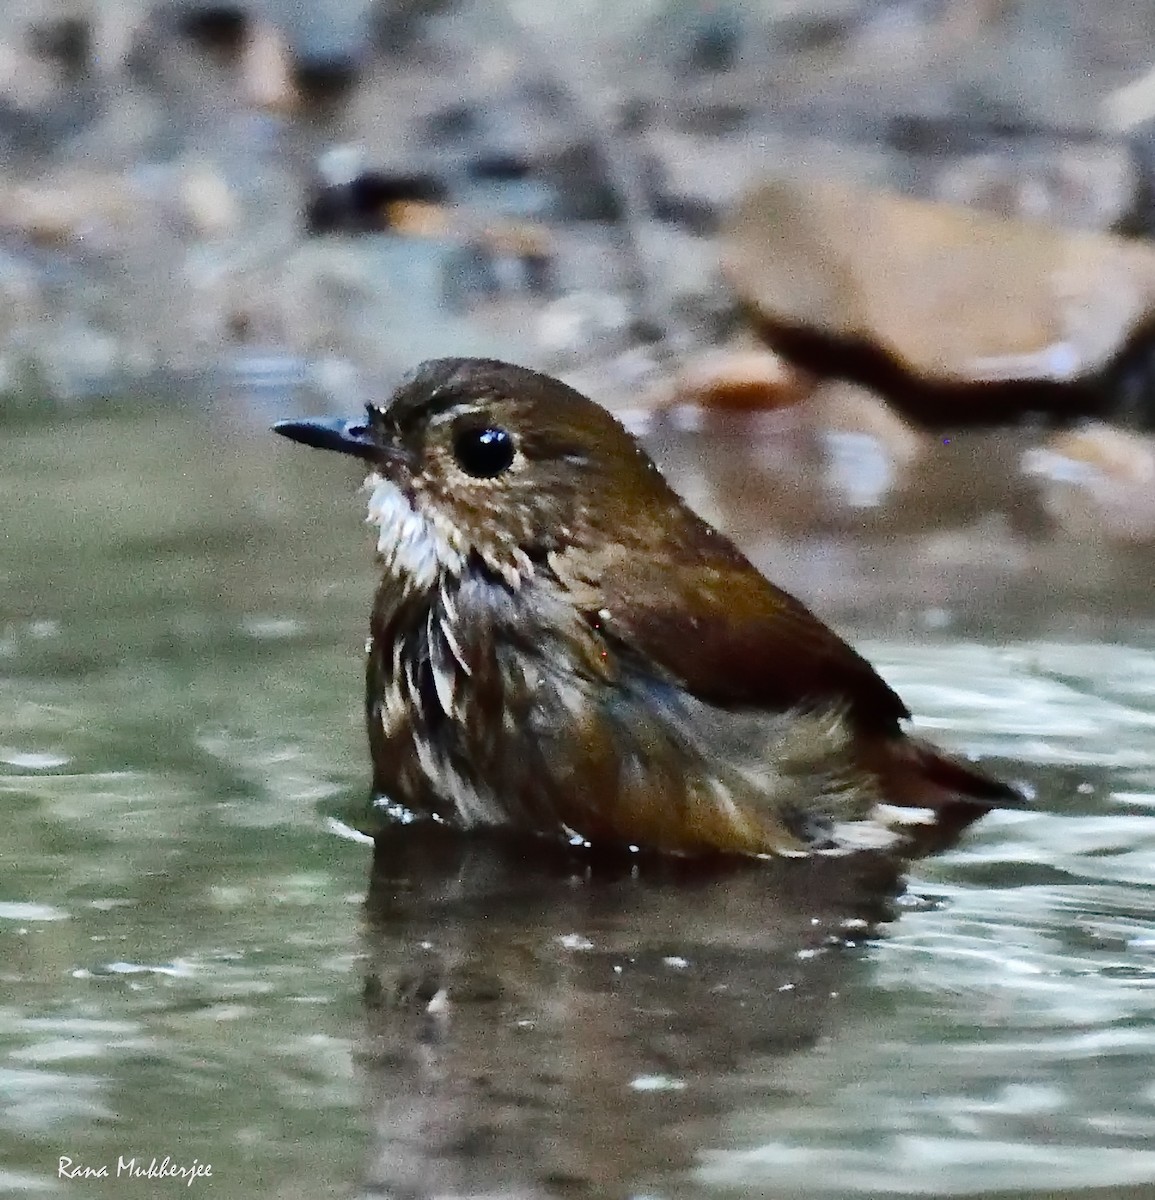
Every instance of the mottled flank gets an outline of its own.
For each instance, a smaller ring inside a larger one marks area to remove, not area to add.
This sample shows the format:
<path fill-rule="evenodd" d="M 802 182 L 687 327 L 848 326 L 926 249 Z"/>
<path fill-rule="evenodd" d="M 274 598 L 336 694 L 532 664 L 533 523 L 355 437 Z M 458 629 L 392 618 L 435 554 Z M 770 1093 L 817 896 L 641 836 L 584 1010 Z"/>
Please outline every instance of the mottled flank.
<path fill-rule="evenodd" d="M 610 839 L 686 852 L 708 849 L 796 854 L 812 848 L 840 849 L 832 830 L 867 820 L 875 796 L 870 781 L 855 775 L 841 718 L 836 714 L 728 714 L 655 677 L 590 629 L 555 581 L 543 574 L 513 602 L 500 579 L 442 577 L 438 589 L 421 603 L 403 600 L 404 589 L 384 584 L 376 607 L 370 665 L 369 717 L 378 791 L 466 826 L 508 824 L 591 841 Z M 894 843 L 895 838 L 880 830 L 856 844 Z"/>

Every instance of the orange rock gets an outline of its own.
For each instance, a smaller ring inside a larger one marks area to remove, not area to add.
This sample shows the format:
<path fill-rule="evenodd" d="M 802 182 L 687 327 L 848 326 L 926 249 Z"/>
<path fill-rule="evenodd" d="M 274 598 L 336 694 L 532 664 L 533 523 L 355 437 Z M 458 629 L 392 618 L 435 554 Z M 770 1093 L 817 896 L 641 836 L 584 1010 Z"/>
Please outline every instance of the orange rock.
<path fill-rule="evenodd" d="M 445 235 L 451 225 L 448 213 L 444 205 L 419 200 L 407 199 L 388 202 L 382 215 L 383 226 L 394 232 L 415 237 L 439 237 Z"/>
<path fill-rule="evenodd" d="M 764 410 L 788 407 L 805 399 L 813 391 L 814 382 L 811 376 L 793 367 L 777 355 L 762 349 L 731 348 L 710 351 L 686 364 L 674 382 L 670 404 L 694 404 L 707 409 Z"/>

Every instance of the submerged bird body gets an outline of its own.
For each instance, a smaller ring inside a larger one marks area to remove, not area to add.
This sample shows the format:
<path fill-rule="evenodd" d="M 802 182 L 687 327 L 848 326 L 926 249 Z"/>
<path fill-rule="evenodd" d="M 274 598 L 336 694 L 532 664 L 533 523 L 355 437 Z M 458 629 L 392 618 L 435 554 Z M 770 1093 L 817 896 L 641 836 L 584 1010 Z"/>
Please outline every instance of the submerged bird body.
<path fill-rule="evenodd" d="M 1010 788 L 902 732 L 908 709 L 868 663 L 796 600 L 767 582 L 729 541 L 688 509 L 629 434 L 604 410 L 555 379 L 488 360 L 450 359 L 424 364 L 383 408 L 370 407 L 367 422 L 287 422 L 277 430 L 297 440 L 356 455 L 369 461 L 369 513 L 384 574 L 373 604 L 367 666 L 367 719 L 376 793 L 396 806 L 464 826 L 503 825 L 597 843 L 626 844 L 673 852 L 804 853 L 918 844 L 917 828 L 957 830 L 994 805 L 1018 799 Z"/>

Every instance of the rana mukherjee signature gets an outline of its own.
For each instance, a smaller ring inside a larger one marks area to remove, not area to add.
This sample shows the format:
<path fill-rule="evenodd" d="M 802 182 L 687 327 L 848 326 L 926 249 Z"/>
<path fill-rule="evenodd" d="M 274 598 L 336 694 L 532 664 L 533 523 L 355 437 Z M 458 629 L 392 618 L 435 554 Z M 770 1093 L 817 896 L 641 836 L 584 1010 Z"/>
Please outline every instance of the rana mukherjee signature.
<path fill-rule="evenodd" d="M 119 1154 L 115 1166 L 105 1163 L 97 1165 L 80 1163 L 68 1156 L 61 1155 L 58 1159 L 58 1178 L 74 1180 L 99 1179 L 150 1180 L 172 1179 L 190 1186 L 196 1179 L 211 1179 L 213 1175 L 212 1164 L 200 1162 L 196 1157 L 189 1164 L 179 1164 L 167 1155 L 160 1159 L 153 1157 L 147 1160 L 138 1156 L 126 1157 Z"/>

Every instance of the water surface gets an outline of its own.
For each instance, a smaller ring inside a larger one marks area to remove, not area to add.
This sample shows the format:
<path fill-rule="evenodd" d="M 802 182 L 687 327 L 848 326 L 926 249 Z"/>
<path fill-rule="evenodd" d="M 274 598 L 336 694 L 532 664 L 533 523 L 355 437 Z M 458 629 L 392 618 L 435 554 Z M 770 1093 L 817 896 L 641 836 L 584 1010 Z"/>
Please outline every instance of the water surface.
<path fill-rule="evenodd" d="M 985 759 L 1035 793 L 1032 811 L 994 814 L 952 851 L 917 867 L 905 894 L 891 899 L 884 869 L 848 877 L 812 866 L 699 875 L 398 835 L 378 866 L 368 908 L 369 849 L 334 832 L 330 818 L 360 810 L 367 776 L 360 712 L 361 654 L 372 571 L 352 466 L 276 442 L 260 426 L 219 410 L 96 410 L 6 427 L 1 452 L 0 782 L 5 814 L 0 913 L 0 1191 L 15 1195 L 125 1195 L 125 1180 L 58 1180 L 58 1157 L 116 1172 L 117 1157 L 210 1163 L 215 1196 L 454 1195 L 840 1196 L 1145 1197 L 1155 1194 L 1155 641 L 1136 594 L 1087 593 L 1085 562 L 1002 554 L 927 591 L 917 545 L 890 531 L 825 530 L 823 541 L 772 538 L 754 549 L 865 647 L 932 737 Z M 698 478 L 727 449 L 697 435 Z M 176 1194 L 181 1182 L 137 1182 L 138 1194 Z M 754 486 L 737 504 L 749 526 L 760 498 Z M 1061 564 L 1048 579 L 1021 564 Z"/>

